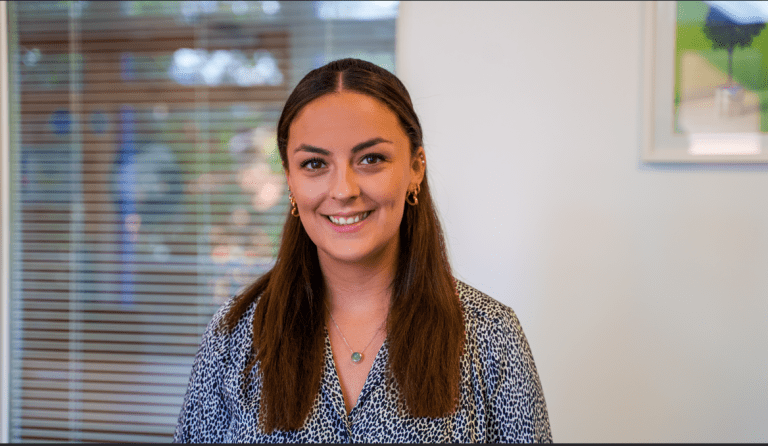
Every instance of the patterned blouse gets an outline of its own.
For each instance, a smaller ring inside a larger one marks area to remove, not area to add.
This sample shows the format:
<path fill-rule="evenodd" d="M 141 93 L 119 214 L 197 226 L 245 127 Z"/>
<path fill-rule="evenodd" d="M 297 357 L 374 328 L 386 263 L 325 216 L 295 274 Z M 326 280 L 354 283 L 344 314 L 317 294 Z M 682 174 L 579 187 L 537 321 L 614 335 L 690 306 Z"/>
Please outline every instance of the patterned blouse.
<path fill-rule="evenodd" d="M 441 418 L 415 418 L 399 411 L 397 384 L 385 379 L 388 360 L 388 350 L 386 340 L 378 352 L 355 407 L 347 414 L 327 332 L 325 339 L 325 366 L 318 395 L 303 428 L 297 431 L 276 431 L 267 435 L 258 429 L 261 380 L 257 372 L 248 393 L 254 397 L 246 399 L 243 386 L 243 371 L 249 359 L 252 340 L 253 303 L 230 334 L 220 334 L 215 328 L 230 305 L 226 303 L 216 314 L 205 333 L 193 366 L 189 384 L 174 437 L 174 442 L 305 442 L 349 443 L 362 442 L 552 442 L 546 404 L 530 348 L 515 314 L 510 308 L 458 280 L 457 287 L 464 310 L 466 336 L 464 353 L 461 358 L 460 406 L 452 415 Z"/>

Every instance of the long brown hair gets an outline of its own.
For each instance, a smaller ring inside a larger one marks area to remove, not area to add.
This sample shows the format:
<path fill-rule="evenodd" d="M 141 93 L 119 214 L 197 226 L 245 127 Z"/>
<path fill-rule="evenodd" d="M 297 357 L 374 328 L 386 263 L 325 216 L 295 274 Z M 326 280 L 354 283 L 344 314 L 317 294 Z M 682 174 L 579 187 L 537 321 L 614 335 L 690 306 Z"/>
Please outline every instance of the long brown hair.
<path fill-rule="evenodd" d="M 443 234 L 433 203 L 425 172 L 416 206 L 406 205 L 400 228 L 400 247 L 387 326 L 387 339 L 389 351 L 389 376 L 399 386 L 403 408 L 415 417 L 441 417 L 454 411 L 459 399 L 460 361 L 464 337 L 463 317 L 446 251 Z M 238 297 L 222 321 L 222 327 L 231 331 L 254 301 L 258 300 L 254 313 L 252 357 L 244 373 L 246 381 L 256 363 L 262 376 L 260 420 L 264 431 L 301 429 L 319 390 L 324 364 L 324 282 L 315 246 L 298 219 L 288 213 L 275 266 Z M 395 113 L 409 138 L 412 156 L 423 144 L 422 130 L 406 88 L 395 75 L 371 63 L 356 59 L 342 59 L 311 71 L 300 81 L 286 102 L 278 123 L 277 138 L 283 165 L 287 169 L 287 146 L 290 125 L 300 110 L 313 100 L 340 89 L 363 93 L 384 103 Z"/>

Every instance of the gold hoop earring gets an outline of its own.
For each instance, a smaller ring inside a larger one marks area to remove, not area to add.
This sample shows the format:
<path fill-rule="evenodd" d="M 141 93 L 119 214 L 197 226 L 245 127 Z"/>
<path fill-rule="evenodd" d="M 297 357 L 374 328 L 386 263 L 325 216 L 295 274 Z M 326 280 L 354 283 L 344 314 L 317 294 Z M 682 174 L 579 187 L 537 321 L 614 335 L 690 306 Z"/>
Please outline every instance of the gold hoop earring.
<path fill-rule="evenodd" d="M 418 205 L 418 195 L 420 191 L 420 186 L 418 183 L 413 190 L 409 191 L 409 192 L 406 196 L 406 201 L 409 205 L 414 206 Z"/>
<path fill-rule="evenodd" d="M 291 215 L 295 217 L 299 217 L 299 214 L 295 199 L 292 193 L 292 191 L 289 195 L 289 199 L 291 204 Z"/>

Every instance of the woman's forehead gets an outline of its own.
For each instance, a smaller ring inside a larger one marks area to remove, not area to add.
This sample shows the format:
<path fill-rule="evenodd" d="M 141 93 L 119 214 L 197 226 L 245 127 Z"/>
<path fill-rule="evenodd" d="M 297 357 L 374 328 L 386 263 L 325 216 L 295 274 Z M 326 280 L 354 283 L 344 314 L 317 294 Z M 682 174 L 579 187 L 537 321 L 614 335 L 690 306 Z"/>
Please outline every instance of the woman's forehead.
<path fill-rule="evenodd" d="M 407 137 L 395 113 L 379 100 L 363 94 L 344 91 L 322 96 L 309 103 L 299 112 L 289 128 L 288 143 L 289 148 L 295 148 L 303 143 L 327 148 L 339 146 L 353 147 L 363 141 L 375 138 L 400 142 Z"/>
<path fill-rule="evenodd" d="M 374 118 L 379 120 L 389 118 L 397 119 L 395 113 L 381 101 L 375 98 L 365 94 L 346 90 L 330 93 L 319 97 L 306 104 L 297 114 L 293 121 L 292 125 L 294 125 L 299 121 L 311 119 L 322 121 L 330 117 L 341 116 L 356 118 Z"/>

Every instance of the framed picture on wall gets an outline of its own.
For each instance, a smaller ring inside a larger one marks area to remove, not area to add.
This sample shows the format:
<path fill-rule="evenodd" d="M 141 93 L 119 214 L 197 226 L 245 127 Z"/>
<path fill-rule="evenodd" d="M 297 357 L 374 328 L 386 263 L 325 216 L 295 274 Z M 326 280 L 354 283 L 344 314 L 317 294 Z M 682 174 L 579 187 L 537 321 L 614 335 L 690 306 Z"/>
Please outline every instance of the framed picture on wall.
<path fill-rule="evenodd" d="M 646 162 L 730 163 L 768 163 L 768 29 L 768 2 L 752 1 L 685 1 L 681 2 L 650 2 L 644 4 L 643 127 L 642 159 Z"/>

